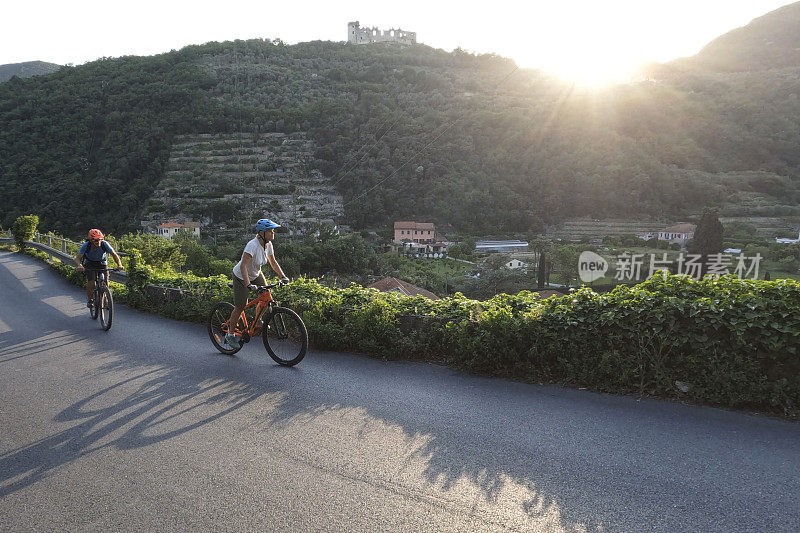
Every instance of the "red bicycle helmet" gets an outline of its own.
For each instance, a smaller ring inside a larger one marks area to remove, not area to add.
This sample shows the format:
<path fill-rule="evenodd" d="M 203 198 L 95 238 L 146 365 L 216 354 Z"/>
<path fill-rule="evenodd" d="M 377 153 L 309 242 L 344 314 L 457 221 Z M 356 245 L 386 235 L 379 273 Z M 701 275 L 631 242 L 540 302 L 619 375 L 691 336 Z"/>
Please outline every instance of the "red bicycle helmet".
<path fill-rule="evenodd" d="M 104 237 L 103 233 L 98 229 L 94 228 L 95 229 L 91 229 L 88 233 L 88 237 L 90 240 L 93 239 L 98 239 L 102 240 Z"/>

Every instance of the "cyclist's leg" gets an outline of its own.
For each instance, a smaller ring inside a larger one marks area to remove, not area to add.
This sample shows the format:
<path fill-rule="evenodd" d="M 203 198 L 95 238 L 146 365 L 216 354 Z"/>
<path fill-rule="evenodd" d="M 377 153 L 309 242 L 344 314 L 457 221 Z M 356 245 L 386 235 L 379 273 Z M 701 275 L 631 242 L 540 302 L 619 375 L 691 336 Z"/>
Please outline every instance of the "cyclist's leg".
<path fill-rule="evenodd" d="M 93 304 L 94 290 L 97 276 L 97 272 L 93 271 L 85 271 L 84 273 L 87 279 L 86 288 L 87 300 L 89 304 Z"/>
<path fill-rule="evenodd" d="M 234 308 L 233 309 L 228 323 L 230 329 L 233 330 L 235 325 L 238 321 L 241 314 L 244 308 L 247 304 L 247 298 L 249 293 L 249 289 L 245 285 L 243 280 L 234 275 L 233 276 Z M 226 336 L 226 340 L 231 346 L 236 347 L 238 346 L 238 340 L 232 330 Z"/>
<path fill-rule="evenodd" d="M 259 275 L 251 281 L 251 285 L 252 284 L 262 287 L 266 286 L 267 282 L 263 272 L 259 272 Z M 257 321 L 253 327 L 253 335 L 260 335 L 262 328 L 261 322 Z"/>

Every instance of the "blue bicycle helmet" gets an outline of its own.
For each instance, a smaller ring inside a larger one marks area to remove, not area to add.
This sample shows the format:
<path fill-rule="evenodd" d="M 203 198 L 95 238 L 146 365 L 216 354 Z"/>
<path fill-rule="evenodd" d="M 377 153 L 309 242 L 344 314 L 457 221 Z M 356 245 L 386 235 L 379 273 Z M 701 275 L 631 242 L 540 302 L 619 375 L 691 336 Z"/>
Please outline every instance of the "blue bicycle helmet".
<path fill-rule="evenodd" d="M 268 229 L 272 229 L 282 227 L 276 223 L 269 219 L 264 218 L 259 220 L 258 221 L 255 226 L 257 231 L 263 231 Z"/>

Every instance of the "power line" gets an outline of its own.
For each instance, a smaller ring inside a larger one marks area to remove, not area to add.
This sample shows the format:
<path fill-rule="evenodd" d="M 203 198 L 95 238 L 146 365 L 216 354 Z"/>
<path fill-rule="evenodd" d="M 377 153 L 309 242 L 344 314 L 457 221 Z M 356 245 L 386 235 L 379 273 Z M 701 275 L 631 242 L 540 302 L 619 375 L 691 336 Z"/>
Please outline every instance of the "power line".
<path fill-rule="evenodd" d="M 462 114 L 452 121 L 433 139 L 422 148 L 405 161 L 400 167 L 398 167 L 386 177 L 379 181 L 371 188 L 343 204 L 344 207 L 366 196 L 387 180 L 393 177 L 403 168 L 414 159 L 430 147 L 460 120 L 464 117 L 466 110 Z M 503 83 L 515 73 L 519 67 L 515 65 L 514 69 L 498 82 L 494 89 L 495 93 Z"/>
<path fill-rule="evenodd" d="M 361 158 L 348 169 L 344 171 L 340 171 L 341 177 L 332 184 L 334 187 L 344 179 L 351 172 L 360 165 L 374 147 L 377 146 L 380 141 L 394 126 L 401 117 L 401 114 L 398 110 L 397 116 L 390 126 L 381 135 L 364 153 Z M 380 130 L 388 121 L 391 117 L 391 115 L 377 128 L 376 132 Z M 367 145 L 366 144 L 356 152 L 356 157 L 363 147 Z"/>

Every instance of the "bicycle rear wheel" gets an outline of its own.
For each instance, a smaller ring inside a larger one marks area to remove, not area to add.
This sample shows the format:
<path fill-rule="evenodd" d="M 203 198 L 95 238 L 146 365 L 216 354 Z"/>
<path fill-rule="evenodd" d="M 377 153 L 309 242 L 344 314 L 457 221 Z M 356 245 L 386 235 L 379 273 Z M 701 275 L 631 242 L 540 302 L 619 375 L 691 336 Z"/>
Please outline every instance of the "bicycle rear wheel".
<path fill-rule="evenodd" d="M 208 319 L 207 326 L 210 339 L 216 348 L 222 353 L 228 355 L 233 355 L 241 349 L 241 343 L 239 348 L 232 348 L 225 342 L 224 338 L 228 331 L 227 323 L 229 320 L 234 306 L 227 302 L 220 302 L 211 311 Z M 244 324 L 241 318 L 239 322 L 240 329 L 243 329 Z"/>
<path fill-rule="evenodd" d="M 274 361 L 285 366 L 293 366 L 300 362 L 306 354 L 308 345 L 308 336 L 306 327 L 298 314 L 291 309 L 280 307 L 274 307 L 271 311 L 269 316 L 265 318 L 265 324 L 262 330 L 262 336 L 265 348 Z"/>
<path fill-rule="evenodd" d="M 108 331 L 111 327 L 113 319 L 113 313 L 114 311 L 112 293 L 107 287 L 103 287 L 100 291 L 99 299 L 99 303 L 95 306 L 100 308 L 98 312 L 102 329 Z"/>

